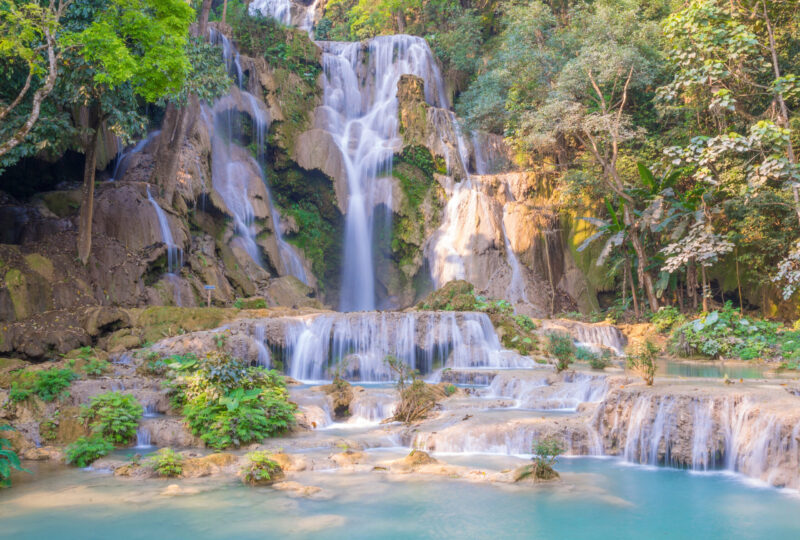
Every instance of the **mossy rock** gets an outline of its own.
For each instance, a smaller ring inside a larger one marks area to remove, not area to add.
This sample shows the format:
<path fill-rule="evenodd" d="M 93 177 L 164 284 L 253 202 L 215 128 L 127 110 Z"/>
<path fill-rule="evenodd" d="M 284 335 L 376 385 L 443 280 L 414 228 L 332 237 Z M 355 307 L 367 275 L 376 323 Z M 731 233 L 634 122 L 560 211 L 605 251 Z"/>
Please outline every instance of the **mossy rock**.
<path fill-rule="evenodd" d="M 48 281 L 52 282 L 55 276 L 53 262 L 38 253 L 31 253 L 24 256 L 25 261 L 28 267 Z"/>
<path fill-rule="evenodd" d="M 513 481 L 516 483 L 526 482 L 527 483 L 533 483 L 550 482 L 561 479 L 559 473 L 549 466 L 540 466 L 536 463 L 532 463 L 518 468 L 513 471 Z"/>
<path fill-rule="evenodd" d="M 76 214 L 80 207 L 81 201 L 81 194 L 80 190 L 69 190 L 67 191 L 52 191 L 39 194 L 38 197 L 41 198 L 48 210 L 60 218 L 68 217 Z"/>
<path fill-rule="evenodd" d="M 170 306 L 158 306 L 144 309 L 136 320 L 135 325 L 140 331 L 145 342 L 154 342 L 167 337 L 176 335 L 182 332 L 192 332 L 212 329 L 220 326 L 223 322 L 233 319 L 239 310 L 213 307 L 191 308 L 186 308 Z"/>
<path fill-rule="evenodd" d="M 265 309 L 268 307 L 266 301 L 263 297 L 251 297 L 249 298 L 237 298 L 234 302 L 234 306 L 238 309 L 254 310 L 255 309 Z"/>
<path fill-rule="evenodd" d="M 474 286 L 470 282 L 463 280 L 455 280 L 445 284 L 443 287 L 433 292 L 421 302 L 417 304 L 417 309 L 434 310 L 456 310 L 453 306 L 453 301 L 457 299 L 459 306 L 465 306 L 469 300 L 469 307 L 458 310 L 468 311 L 473 310 L 475 305 Z"/>

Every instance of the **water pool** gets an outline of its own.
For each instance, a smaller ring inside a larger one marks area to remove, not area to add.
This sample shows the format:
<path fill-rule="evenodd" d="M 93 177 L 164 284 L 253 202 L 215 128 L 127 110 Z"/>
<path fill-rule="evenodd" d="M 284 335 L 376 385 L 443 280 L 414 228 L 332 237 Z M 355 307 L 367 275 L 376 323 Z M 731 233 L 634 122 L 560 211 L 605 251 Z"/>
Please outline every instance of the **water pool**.
<path fill-rule="evenodd" d="M 321 499 L 292 498 L 271 488 L 249 488 L 232 482 L 152 480 L 128 481 L 99 472 L 61 468 L 41 468 L 36 476 L 21 480 L 14 488 L 0 492 L 0 538 L 29 539 L 241 539 L 304 538 L 313 539 L 397 539 L 418 538 L 555 539 L 683 538 L 702 539 L 797 539 L 800 535 L 800 497 L 777 490 L 749 485 L 737 477 L 722 474 L 698 475 L 684 471 L 630 466 L 612 459 L 575 458 L 562 460 L 557 467 L 564 478 L 560 484 L 529 487 L 493 485 L 427 477 L 401 477 L 380 473 L 305 472 L 294 479 L 323 488 Z M 512 465 L 513 458 L 472 456 L 455 459 L 494 468 Z M 173 482 L 191 494 L 165 496 L 160 493 Z"/>

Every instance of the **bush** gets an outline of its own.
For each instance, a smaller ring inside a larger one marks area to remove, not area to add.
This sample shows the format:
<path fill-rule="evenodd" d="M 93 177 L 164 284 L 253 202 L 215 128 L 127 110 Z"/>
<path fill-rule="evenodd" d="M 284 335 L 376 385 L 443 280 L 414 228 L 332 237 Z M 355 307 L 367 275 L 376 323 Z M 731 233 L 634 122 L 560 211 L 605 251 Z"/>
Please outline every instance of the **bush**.
<path fill-rule="evenodd" d="M 108 370 L 110 366 L 109 362 L 95 358 L 92 358 L 85 363 L 81 368 L 87 376 L 96 377 L 101 375 Z"/>
<path fill-rule="evenodd" d="M 249 459 L 249 464 L 242 468 L 242 474 L 243 482 L 253 485 L 267 483 L 273 481 L 282 475 L 282 470 L 279 464 L 271 459 L 269 453 L 262 451 L 250 452 L 246 457 Z"/>
<path fill-rule="evenodd" d="M 665 333 L 677 325 L 683 324 L 686 320 L 685 316 L 675 307 L 671 306 L 666 306 L 661 308 L 651 316 L 651 321 L 658 332 Z"/>
<path fill-rule="evenodd" d="M 708 357 L 736 358 L 744 360 L 776 356 L 791 360 L 800 358 L 800 332 L 785 329 L 780 323 L 754 319 L 741 315 L 738 309 L 734 309 L 729 301 L 721 310 L 712 312 L 673 328 L 671 346 L 676 353 L 684 355 L 700 354 Z"/>
<path fill-rule="evenodd" d="M 14 470 L 31 473 L 30 471 L 22 467 L 18 455 L 12 450 L 10 441 L 4 437 L 0 437 L 0 486 L 5 487 L 10 486 L 11 482 L 10 479 L 11 471 Z M 11 431 L 15 429 L 8 425 L 0 425 L 0 432 L 7 431 Z"/>
<path fill-rule="evenodd" d="M 36 395 L 46 402 L 68 395 L 67 391 L 72 381 L 79 377 L 70 369 L 51 368 L 46 370 L 22 372 L 18 375 L 16 380 L 11 383 L 9 398 L 14 402 L 20 402 L 26 400 L 32 395 Z"/>
<path fill-rule="evenodd" d="M 535 322 L 527 315 L 517 315 L 513 317 L 515 322 L 525 331 L 530 332 L 536 330 L 537 326 Z"/>
<path fill-rule="evenodd" d="M 58 436 L 59 420 L 59 413 L 57 410 L 52 417 L 39 423 L 39 431 L 40 435 L 44 440 L 49 441 L 55 440 Z"/>
<path fill-rule="evenodd" d="M 532 448 L 533 455 L 532 459 L 533 463 L 518 472 L 515 480 L 519 481 L 527 477 L 532 476 L 537 480 L 550 480 L 559 476 L 554 467 L 558 458 L 565 450 L 561 442 L 554 438 L 547 438 L 534 441 Z"/>
<path fill-rule="evenodd" d="M 168 448 L 162 448 L 149 459 L 148 461 L 158 476 L 165 477 L 175 477 L 182 474 L 183 460 L 183 456 Z"/>
<path fill-rule="evenodd" d="M 656 355 L 661 351 L 658 347 L 649 340 L 630 347 L 627 352 L 628 356 L 627 360 L 628 366 L 633 372 L 641 377 L 649 387 L 653 384 L 657 366 L 656 361 Z"/>
<path fill-rule="evenodd" d="M 192 373 L 178 377 L 172 382 L 174 404 L 182 404 L 183 412 L 193 434 L 200 437 L 209 447 L 220 449 L 256 441 L 284 432 L 294 421 L 295 405 L 289 402 L 284 379 L 277 372 L 259 367 L 248 367 L 241 361 L 221 352 L 212 352 L 199 363 L 199 367 Z"/>
<path fill-rule="evenodd" d="M 558 334 L 552 333 L 548 335 L 549 340 L 548 347 L 548 351 L 551 356 L 556 359 L 555 365 L 557 374 L 567 369 L 574 360 L 576 352 L 576 348 L 571 337 Z"/>
<path fill-rule="evenodd" d="M 71 444 L 66 447 L 66 462 L 81 467 L 86 467 L 96 460 L 106 455 L 112 451 L 114 447 L 112 443 L 103 438 L 100 434 L 96 433 L 88 437 L 81 437 Z"/>
<path fill-rule="evenodd" d="M 609 366 L 611 363 L 609 356 L 609 352 L 604 350 L 601 355 L 587 348 L 578 346 L 580 347 L 576 347 L 575 359 L 579 361 L 584 361 L 588 363 L 592 369 L 598 370 L 602 370 Z"/>
<path fill-rule="evenodd" d="M 81 413 L 81 418 L 87 422 L 92 431 L 113 443 L 120 444 L 129 442 L 136 434 L 138 422 L 143 413 L 143 408 L 134 396 L 117 392 L 110 392 L 92 397 L 90 405 L 84 407 Z"/>

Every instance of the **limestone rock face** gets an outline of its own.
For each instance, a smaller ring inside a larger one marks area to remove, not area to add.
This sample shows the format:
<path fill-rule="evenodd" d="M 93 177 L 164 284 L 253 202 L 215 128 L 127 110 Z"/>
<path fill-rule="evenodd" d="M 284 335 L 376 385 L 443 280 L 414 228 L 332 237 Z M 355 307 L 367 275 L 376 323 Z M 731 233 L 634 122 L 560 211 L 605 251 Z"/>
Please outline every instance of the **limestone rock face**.
<path fill-rule="evenodd" d="M 312 170 L 316 169 L 333 179 L 338 207 L 342 213 L 346 213 L 348 192 L 347 183 L 347 174 L 344 159 L 339 148 L 330 133 L 322 129 L 314 128 L 300 134 L 296 141 L 294 158 L 298 165 L 307 170 Z M 325 109 L 320 108 L 314 115 L 318 116 L 326 114 Z"/>
<path fill-rule="evenodd" d="M 406 74 L 401 76 L 397 84 L 398 111 L 400 126 L 400 131 L 405 145 L 424 145 L 426 138 L 429 106 L 425 100 L 424 83 L 420 77 Z"/>

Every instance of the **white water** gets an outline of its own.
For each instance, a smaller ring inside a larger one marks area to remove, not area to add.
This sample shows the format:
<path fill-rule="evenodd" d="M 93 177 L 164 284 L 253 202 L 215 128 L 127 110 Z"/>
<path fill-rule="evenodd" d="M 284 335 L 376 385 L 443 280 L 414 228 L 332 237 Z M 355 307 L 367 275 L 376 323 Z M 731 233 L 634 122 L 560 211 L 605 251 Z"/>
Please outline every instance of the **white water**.
<path fill-rule="evenodd" d="M 163 242 L 167 248 L 167 257 L 168 261 L 167 270 L 168 274 L 173 274 L 178 271 L 183 265 L 183 249 L 175 243 L 166 214 L 156 201 L 151 194 L 149 185 L 147 185 L 146 190 L 148 200 L 155 210 Z"/>
<path fill-rule="evenodd" d="M 148 429 L 143 427 L 139 427 L 136 434 L 137 440 L 136 448 L 151 448 L 151 435 Z"/>
<path fill-rule="evenodd" d="M 249 180 L 254 173 L 260 178 L 265 188 L 281 267 L 282 275 L 292 275 L 308 285 L 308 278 L 299 255 L 283 238 L 280 216 L 274 204 L 270 190 L 263 173 L 263 164 L 267 132 L 271 122 L 269 114 L 261 101 L 243 89 L 243 73 L 238 52 L 225 35 L 211 28 L 211 41 L 221 45 L 226 66 L 236 79 L 237 84 L 228 95 L 219 99 L 212 109 L 204 105 L 203 116 L 211 134 L 212 158 L 212 185 L 221 196 L 234 218 L 235 228 L 244 249 L 257 264 L 262 265 L 261 252 L 256 242 L 255 214 Z M 253 158 L 249 152 L 232 141 L 241 134 L 242 128 L 240 115 L 243 111 L 252 119 L 252 137 L 256 143 L 257 157 Z"/>
<path fill-rule="evenodd" d="M 152 140 L 160 134 L 160 130 L 156 130 L 151 132 L 144 138 L 128 149 L 120 150 L 115 161 L 115 166 L 110 181 L 114 181 L 122 179 L 129 166 L 130 159 L 135 155 L 142 151 Z"/>
<path fill-rule="evenodd" d="M 399 150 L 397 84 L 402 74 L 413 74 L 424 79 L 426 100 L 434 106 L 446 106 L 440 74 L 426 42 L 422 38 L 404 35 L 375 37 L 366 44 L 342 42 L 319 42 L 323 50 L 324 86 L 323 104 L 325 129 L 331 134 L 343 157 L 347 177 L 348 199 L 346 207 L 343 272 L 340 307 L 341 311 L 369 311 L 376 307 L 373 253 L 373 209 L 378 204 L 391 205 L 391 201 L 382 200 L 378 178 L 389 174 L 394 152 Z"/>
<path fill-rule="evenodd" d="M 503 368 L 532 366 L 532 361 L 513 352 L 503 350 L 490 320 L 483 313 L 423 312 L 407 313 L 370 313 L 322 315 L 297 319 L 295 323 L 286 327 L 284 361 L 289 375 L 298 380 L 309 381 L 330 380 L 332 369 L 341 369 L 343 375 L 350 380 L 373 382 L 394 380 L 396 376 L 384 360 L 389 354 L 424 374 L 429 374 L 439 367 L 462 368 L 486 367 Z"/>
<path fill-rule="evenodd" d="M 290 0 L 253 0 L 249 7 L 250 14 L 254 14 L 259 13 L 266 17 L 271 17 L 285 25 L 291 25 L 291 10 L 292 4 Z"/>

